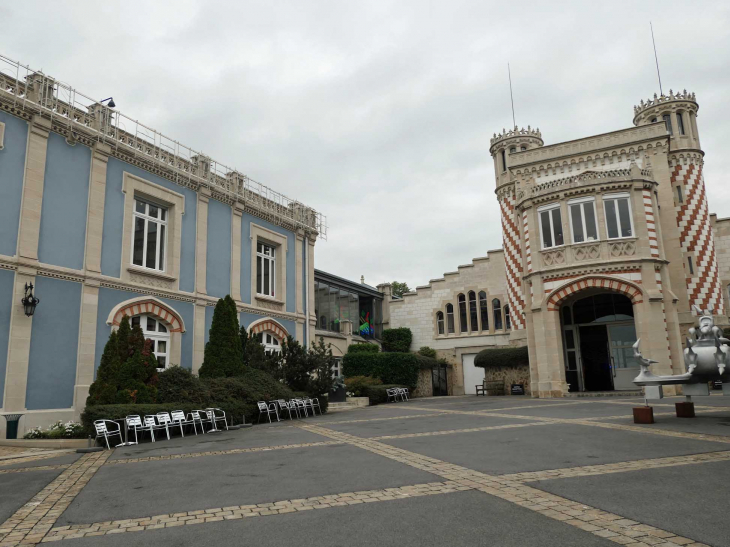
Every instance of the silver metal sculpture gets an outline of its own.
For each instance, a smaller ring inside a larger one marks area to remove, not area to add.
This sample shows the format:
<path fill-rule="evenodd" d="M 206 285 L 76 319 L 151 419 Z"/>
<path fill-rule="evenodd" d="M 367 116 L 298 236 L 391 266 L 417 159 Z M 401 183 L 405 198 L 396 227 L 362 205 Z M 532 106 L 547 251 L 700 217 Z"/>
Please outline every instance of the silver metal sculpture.
<path fill-rule="evenodd" d="M 730 394 L 730 351 L 727 344 L 730 344 L 730 340 L 724 337 L 721 329 L 715 326 L 711 311 L 703 311 L 693 305 L 694 311 L 700 316 L 698 328 L 692 327 L 689 331 L 686 347 L 683 354 L 687 372 L 683 374 L 673 375 L 654 375 L 648 368 L 657 361 L 644 358 L 639 349 L 640 339 L 633 345 L 635 358 L 639 361 L 641 369 L 639 375 L 632 381 L 638 386 L 645 386 L 646 398 L 662 398 L 661 385 L 683 385 L 683 391 L 686 396 L 697 395 L 709 395 L 708 382 L 720 380 L 723 384 L 723 394 Z"/>

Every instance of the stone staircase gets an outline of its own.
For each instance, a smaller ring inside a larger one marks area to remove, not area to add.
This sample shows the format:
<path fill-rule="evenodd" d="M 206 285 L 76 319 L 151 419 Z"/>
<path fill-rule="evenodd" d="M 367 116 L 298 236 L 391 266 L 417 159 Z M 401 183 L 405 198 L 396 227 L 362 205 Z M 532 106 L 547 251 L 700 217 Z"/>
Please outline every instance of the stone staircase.
<path fill-rule="evenodd" d="M 342 402 L 336 403 L 335 402 L 329 403 L 328 409 L 328 413 L 333 412 L 340 412 L 344 411 L 353 410 L 369 406 L 369 397 L 348 397 L 346 402 Z"/>

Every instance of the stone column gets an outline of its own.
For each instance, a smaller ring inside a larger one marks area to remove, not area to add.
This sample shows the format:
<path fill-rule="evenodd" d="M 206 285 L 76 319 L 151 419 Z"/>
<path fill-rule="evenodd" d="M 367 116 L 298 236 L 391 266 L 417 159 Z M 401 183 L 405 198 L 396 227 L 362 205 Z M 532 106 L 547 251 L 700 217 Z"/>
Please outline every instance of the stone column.
<path fill-rule="evenodd" d="M 86 255 L 85 262 L 87 272 L 101 274 L 101 256 L 106 184 L 108 160 L 112 148 L 106 144 L 98 142 L 93 146 L 88 206 L 86 242 Z"/>
<path fill-rule="evenodd" d="M 48 136 L 51 128 L 51 121 L 37 115 L 31 121 L 28 142 L 20 221 L 18 245 L 18 258 L 33 261 L 38 261 L 38 246 L 41 216 Z"/>
<path fill-rule="evenodd" d="M 25 405 L 32 324 L 32 317 L 26 317 L 21 300 L 24 296 L 25 292 L 24 288 L 26 283 L 35 283 L 35 270 L 19 265 L 15 278 L 14 292 L 12 302 L 8 352 L 5 387 L 5 392 L 3 400 L 3 407 L 6 412 L 21 411 L 25 410 Z"/>
<path fill-rule="evenodd" d="M 207 294 L 206 284 L 207 250 L 208 203 L 211 193 L 209 189 L 201 186 L 198 191 L 197 214 L 196 247 L 196 292 L 203 294 Z"/>
<path fill-rule="evenodd" d="M 194 314 L 193 337 L 193 372 L 197 374 L 204 360 L 205 338 L 205 317 L 206 301 L 200 300 L 195 303 Z"/>
<path fill-rule="evenodd" d="M 84 409 L 90 386 L 94 379 L 95 366 L 96 332 L 98 312 L 99 282 L 95 280 L 87 279 L 82 290 L 81 315 L 78 349 L 78 355 L 74 396 L 74 410 L 78 415 Z"/>
<path fill-rule="evenodd" d="M 305 288 L 303 284 L 303 247 L 304 235 L 302 231 L 298 230 L 296 234 L 295 252 L 296 266 L 296 292 L 296 313 L 300 315 L 304 314 L 304 294 Z"/>
<path fill-rule="evenodd" d="M 232 227 L 232 236 L 231 279 L 231 286 L 230 293 L 232 298 L 237 302 L 241 302 L 241 243 L 242 215 L 244 211 L 244 204 L 238 202 L 233 206 Z"/>

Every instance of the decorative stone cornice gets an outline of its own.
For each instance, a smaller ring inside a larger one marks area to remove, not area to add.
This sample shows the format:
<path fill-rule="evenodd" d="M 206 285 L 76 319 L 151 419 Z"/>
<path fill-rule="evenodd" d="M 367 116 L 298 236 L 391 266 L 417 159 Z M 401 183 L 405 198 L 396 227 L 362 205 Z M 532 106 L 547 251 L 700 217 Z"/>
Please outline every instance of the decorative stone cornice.
<path fill-rule="evenodd" d="M 659 96 L 655 93 L 653 99 L 648 99 L 645 103 L 642 99 L 639 104 L 634 106 L 634 115 L 637 116 L 645 110 L 675 101 L 690 101 L 697 105 L 695 92 L 688 93 L 686 89 L 676 94 L 670 89 L 668 96 L 663 94 Z"/>

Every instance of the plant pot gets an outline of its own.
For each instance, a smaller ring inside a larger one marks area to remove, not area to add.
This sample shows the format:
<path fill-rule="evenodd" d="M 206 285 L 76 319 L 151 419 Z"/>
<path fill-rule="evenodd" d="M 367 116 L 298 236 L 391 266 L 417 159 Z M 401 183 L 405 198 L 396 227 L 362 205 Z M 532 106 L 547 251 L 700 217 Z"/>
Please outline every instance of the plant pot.
<path fill-rule="evenodd" d="M 634 407 L 633 410 L 634 423 L 639 424 L 654 424 L 653 407 L 645 406 L 641 406 L 639 407 Z"/>
<path fill-rule="evenodd" d="M 347 397 L 346 390 L 346 386 L 341 386 L 335 390 L 330 392 L 328 396 L 329 402 L 334 402 L 338 403 L 342 402 L 346 402 Z"/>

